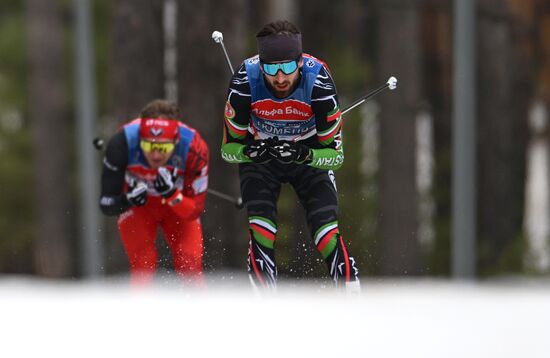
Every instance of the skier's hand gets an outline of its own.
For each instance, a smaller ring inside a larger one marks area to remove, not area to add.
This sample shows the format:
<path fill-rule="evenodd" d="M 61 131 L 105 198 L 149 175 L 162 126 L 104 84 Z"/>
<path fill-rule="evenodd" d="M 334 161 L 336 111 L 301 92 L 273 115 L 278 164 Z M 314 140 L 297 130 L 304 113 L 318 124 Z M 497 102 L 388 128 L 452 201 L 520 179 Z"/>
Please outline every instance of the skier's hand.
<path fill-rule="evenodd" d="M 134 206 L 140 206 L 144 205 L 147 201 L 147 184 L 143 182 L 135 180 L 136 179 L 131 179 L 128 190 L 126 194 L 126 198 L 129 203 Z"/>
<path fill-rule="evenodd" d="M 245 146 L 243 153 L 253 161 L 253 162 L 261 164 L 266 163 L 277 157 L 277 154 L 273 146 L 275 143 L 276 139 L 268 138 L 269 139 L 256 140 L 249 144 Z"/>
<path fill-rule="evenodd" d="M 177 169 L 175 166 L 171 173 L 166 167 L 159 167 L 157 175 L 154 181 L 154 188 L 162 197 L 167 198 L 173 195 L 177 188 L 175 184 L 177 177 Z"/>
<path fill-rule="evenodd" d="M 306 164 L 311 162 L 311 149 L 307 146 L 298 142 L 290 141 L 279 141 L 274 145 L 277 155 L 277 160 L 285 164 L 295 163 L 302 164 Z"/>

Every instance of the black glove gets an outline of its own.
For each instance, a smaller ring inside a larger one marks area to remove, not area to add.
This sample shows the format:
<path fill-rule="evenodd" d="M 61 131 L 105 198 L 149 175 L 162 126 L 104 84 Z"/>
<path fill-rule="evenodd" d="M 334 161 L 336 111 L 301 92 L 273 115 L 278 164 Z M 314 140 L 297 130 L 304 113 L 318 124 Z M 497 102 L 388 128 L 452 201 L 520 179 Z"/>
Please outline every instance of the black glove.
<path fill-rule="evenodd" d="M 143 182 L 136 180 L 132 178 L 130 181 L 128 191 L 126 194 L 126 198 L 129 203 L 134 206 L 140 206 L 144 205 L 147 201 L 147 184 Z"/>
<path fill-rule="evenodd" d="M 158 167 L 158 173 L 154 181 L 154 188 L 162 197 L 167 198 L 173 195 L 177 188 L 175 184 L 177 177 L 177 169 L 175 166 L 171 173 L 166 167 Z"/>
<path fill-rule="evenodd" d="M 251 143 L 245 146 L 243 152 L 246 156 L 250 158 L 253 162 L 261 164 L 266 163 L 277 157 L 277 154 L 273 147 L 276 142 L 277 138 L 269 138 L 262 140 L 255 140 Z"/>
<path fill-rule="evenodd" d="M 277 160 L 282 163 L 287 164 L 293 163 L 306 164 L 311 162 L 311 149 L 307 146 L 298 142 L 288 141 L 279 141 L 274 145 L 277 155 Z"/>

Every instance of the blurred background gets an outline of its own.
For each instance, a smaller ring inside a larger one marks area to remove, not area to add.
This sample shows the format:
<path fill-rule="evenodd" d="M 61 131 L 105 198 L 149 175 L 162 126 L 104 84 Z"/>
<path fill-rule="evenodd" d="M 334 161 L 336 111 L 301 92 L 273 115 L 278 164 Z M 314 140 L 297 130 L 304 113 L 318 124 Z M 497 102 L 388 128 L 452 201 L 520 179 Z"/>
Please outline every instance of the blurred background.
<path fill-rule="evenodd" d="M 0 9 L 0 274 L 74 279 L 125 275 L 129 269 L 113 218 L 102 217 L 98 205 L 102 153 L 91 144 L 95 136 L 107 140 L 120 125 L 135 117 L 146 103 L 155 98 L 175 99 L 182 108 L 187 122 L 199 131 L 211 147 L 210 188 L 239 197 L 237 167 L 223 162 L 219 154 L 222 133 L 224 104 L 230 73 L 220 45 L 211 40 L 213 30 L 221 31 L 233 66 L 256 53 L 255 33 L 268 21 L 287 18 L 303 30 L 303 50 L 327 62 L 336 81 L 342 108 L 386 81 L 390 75 L 399 78 L 397 91 L 385 91 L 344 116 L 345 164 L 336 174 L 340 203 L 340 227 L 363 277 L 423 277 L 485 279 L 508 277 L 548 277 L 550 270 L 550 225 L 548 108 L 550 101 L 550 0 L 489 0 L 467 1 L 433 0 L 221 0 L 217 1 L 131 0 L 1 0 Z M 211 274 L 245 273 L 248 238 L 246 212 L 214 196 L 209 196 L 202 220 L 205 238 L 205 271 Z M 283 190 L 279 204 L 279 234 L 276 245 L 280 277 L 327 281 L 326 269 L 311 240 L 296 195 L 288 187 Z M 160 239 L 160 268 L 170 271 L 170 256 Z"/>

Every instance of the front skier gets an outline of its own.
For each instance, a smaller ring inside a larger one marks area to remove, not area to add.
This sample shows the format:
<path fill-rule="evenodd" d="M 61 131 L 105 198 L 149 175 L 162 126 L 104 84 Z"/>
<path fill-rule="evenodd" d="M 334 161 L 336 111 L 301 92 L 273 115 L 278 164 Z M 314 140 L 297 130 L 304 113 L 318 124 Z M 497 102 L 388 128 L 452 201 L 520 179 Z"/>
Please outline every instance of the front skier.
<path fill-rule="evenodd" d="M 318 250 L 328 266 L 329 272 L 336 285 L 359 290 L 358 272 L 354 260 L 348 253 L 338 226 L 337 212 L 338 208 L 334 171 L 342 165 L 344 158 L 341 131 L 341 118 L 335 86 L 326 64 L 302 51 L 301 34 L 295 25 L 287 21 L 276 21 L 266 25 L 257 33 L 258 55 L 245 60 L 231 79 L 225 109 L 224 137 L 221 150 L 222 157 L 229 163 L 238 163 L 243 201 L 248 213 L 250 242 L 248 258 L 248 270 L 252 282 L 263 287 L 275 287 L 277 275 L 274 251 L 274 244 L 277 232 L 277 202 L 282 183 L 291 183 L 306 211 L 308 225 Z"/>

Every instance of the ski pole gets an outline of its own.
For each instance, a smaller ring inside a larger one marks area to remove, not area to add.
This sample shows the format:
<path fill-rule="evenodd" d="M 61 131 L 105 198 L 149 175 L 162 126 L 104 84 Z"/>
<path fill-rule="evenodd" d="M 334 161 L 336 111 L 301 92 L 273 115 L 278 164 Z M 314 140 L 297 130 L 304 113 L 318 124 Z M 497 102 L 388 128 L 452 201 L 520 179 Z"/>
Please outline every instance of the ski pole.
<path fill-rule="evenodd" d="M 236 198 L 231 196 L 210 188 L 208 188 L 207 191 L 208 193 L 213 195 L 214 196 L 227 201 L 233 203 L 237 209 L 241 209 L 244 207 L 241 196 Z M 93 139 L 93 144 L 96 150 L 101 151 L 103 150 L 104 144 L 104 140 L 101 138 L 97 137 Z"/>
<path fill-rule="evenodd" d="M 393 90 L 397 88 L 397 80 L 395 76 L 391 76 L 384 85 L 381 86 L 372 91 L 365 95 L 359 98 L 351 104 L 349 105 L 341 111 L 342 115 L 346 113 L 352 109 L 360 105 L 369 99 L 373 97 L 387 88 Z"/>
<path fill-rule="evenodd" d="M 214 31 L 212 34 L 212 38 L 215 42 L 220 44 L 222 48 L 224 53 L 232 75 L 234 74 L 234 69 L 232 65 L 229 57 L 223 42 L 223 34 L 219 31 Z"/>
<path fill-rule="evenodd" d="M 231 196 L 210 188 L 208 189 L 207 189 L 209 193 L 217 197 L 233 203 L 238 209 L 242 209 L 244 207 L 243 202 L 241 197 L 235 198 Z"/>
<path fill-rule="evenodd" d="M 341 111 L 341 115 L 343 115 L 352 109 L 360 105 L 369 99 L 373 97 L 387 88 L 391 90 L 396 89 L 397 85 L 397 80 L 395 76 L 391 76 L 384 85 L 381 86 L 361 97 L 356 100 L 351 104 L 347 106 Z M 305 135 L 301 135 L 293 139 L 293 141 L 298 141 L 303 139 Z"/>

